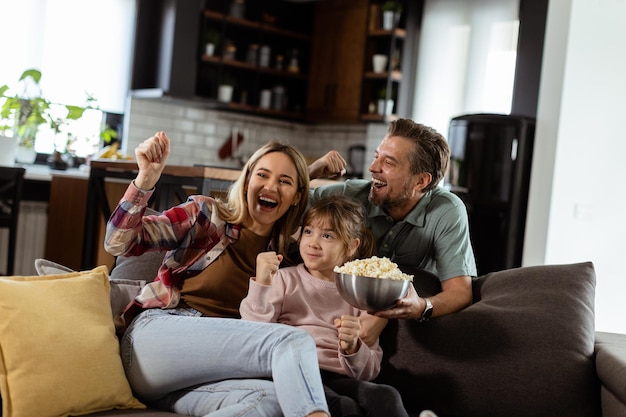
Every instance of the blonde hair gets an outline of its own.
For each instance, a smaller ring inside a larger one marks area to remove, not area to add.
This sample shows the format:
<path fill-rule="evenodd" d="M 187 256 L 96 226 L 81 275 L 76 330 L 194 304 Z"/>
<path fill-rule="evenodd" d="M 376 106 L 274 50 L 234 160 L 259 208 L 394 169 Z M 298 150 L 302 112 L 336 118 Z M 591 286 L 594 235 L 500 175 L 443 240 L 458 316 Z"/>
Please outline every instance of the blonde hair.
<path fill-rule="evenodd" d="M 375 242 L 372 234 L 365 224 L 366 217 L 364 208 L 360 202 L 351 197 L 340 195 L 334 195 L 321 198 L 315 202 L 306 213 L 303 222 L 303 226 L 310 226 L 315 223 L 320 222 L 327 222 L 329 228 L 335 232 L 339 237 L 344 245 L 344 250 L 346 254 L 355 239 L 359 239 L 360 243 L 353 256 L 349 257 L 345 261 L 354 259 L 367 258 L 371 256 L 375 253 Z"/>
<path fill-rule="evenodd" d="M 292 205 L 284 215 L 274 224 L 274 238 L 276 242 L 276 250 L 280 253 L 287 254 L 289 250 L 290 238 L 297 230 L 299 222 L 308 203 L 309 187 L 309 180 L 308 167 L 304 156 L 293 146 L 274 141 L 270 141 L 255 152 L 245 164 L 239 177 L 229 190 L 226 202 L 221 201 L 218 205 L 218 211 L 221 218 L 228 222 L 235 224 L 243 224 L 249 217 L 246 195 L 246 191 L 250 176 L 258 161 L 267 154 L 275 152 L 281 152 L 288 156 L 293 162 L 297 172 L 297 188 L 301 196 L 296 206 Z"/>

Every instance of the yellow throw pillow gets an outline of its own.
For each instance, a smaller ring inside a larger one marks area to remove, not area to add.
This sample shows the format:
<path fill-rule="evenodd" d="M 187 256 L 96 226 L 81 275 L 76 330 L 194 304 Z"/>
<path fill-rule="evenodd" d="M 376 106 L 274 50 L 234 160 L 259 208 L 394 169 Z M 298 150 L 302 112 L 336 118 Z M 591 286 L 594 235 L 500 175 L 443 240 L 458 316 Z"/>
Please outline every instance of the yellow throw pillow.
<path fill-rule="evenodd" d="M 106 266 L 101 266 L 90 271 L 76 272 L 58 275 L 0 277 L 0 391 L 2 399 L 2 417 L 34 416 L 38 417 L 80 415 L 112 409 L 146 408 L 133 395 L 123 369 L 109 303 L 110 285 Z"/>

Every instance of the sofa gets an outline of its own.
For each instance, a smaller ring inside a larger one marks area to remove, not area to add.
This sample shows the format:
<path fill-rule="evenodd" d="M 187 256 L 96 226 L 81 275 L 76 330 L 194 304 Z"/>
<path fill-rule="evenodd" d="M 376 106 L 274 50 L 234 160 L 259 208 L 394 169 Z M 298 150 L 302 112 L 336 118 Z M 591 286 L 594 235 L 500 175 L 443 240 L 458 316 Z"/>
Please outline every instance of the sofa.
<path fill-rule="evenodd" d="M 384 355 L 382 370 L 376 381 L 394 385 L 400 392 L 411 415 L 417 416 L 421 410 L 430 409 L 440 417 L 559 417 L 626 416 L 626 335 L 594 331 L 595 271 L 591 262 L 524 267 L 491 273 L 473 279 L 473 304 L 460 312 L 425 322 L 406 320 L 391 320 L 380 337 Z M 115 314 L 139 288 L 153 278 L 163 254 L 149 253 L 135 258 L 118 258 L 109 275 L 111 308 Z M 88 415 L 92 416 L 143 417 L 164 417 L 178 415 L 152 408 L 124 407 L 128 409 L 102 410 Z M 437 278 L 423 271 L 405 270 L 415 275 L 415 287 L 422 296 L 432 295 L 441 290 Z M 40 264 L 37 271 L 43 276 L 57 272 Z"/>

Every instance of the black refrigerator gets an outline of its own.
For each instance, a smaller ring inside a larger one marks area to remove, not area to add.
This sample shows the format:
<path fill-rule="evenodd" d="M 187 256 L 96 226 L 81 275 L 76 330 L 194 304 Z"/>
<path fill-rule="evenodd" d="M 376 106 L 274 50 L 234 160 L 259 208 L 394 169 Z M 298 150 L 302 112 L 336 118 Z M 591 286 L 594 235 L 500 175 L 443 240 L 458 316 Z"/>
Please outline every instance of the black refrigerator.
<path fill-rule="evenodd" d="M 451 151 L 450 167 L 445 180 L 445 186 L 462 199 L 467 207 L 471 239 L 477 264 L 478 274 L 482 275 L 487 273 L 521 266 L 535 126 L 535 120 L 524 116 L 493 114 L 469 114 L 453 118 L 449 125 L 448 140 Z"/>

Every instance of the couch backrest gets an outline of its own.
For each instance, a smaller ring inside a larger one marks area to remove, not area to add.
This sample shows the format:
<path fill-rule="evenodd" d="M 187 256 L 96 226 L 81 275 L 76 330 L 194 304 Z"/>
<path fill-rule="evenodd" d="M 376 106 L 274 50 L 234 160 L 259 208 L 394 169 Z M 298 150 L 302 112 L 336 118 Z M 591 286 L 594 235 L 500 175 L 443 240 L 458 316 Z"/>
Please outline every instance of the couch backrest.
<path fill-rule="evenodd" d="M 497 272 L 476 278 L 473 282 L 474 303 L 463 311 L 421 323 L 409 320 L 391 320 L 381 336 L 381 343 L 384 353 L 383 369 L 377 381 L 391 384 L 399 389 L 410 411 L 433 410 L 440 416 L 487 417 L 557 417 L 587 417 L 600 415 L 599 387 L 593 363 L 595 275 L 593 265 L 588 263 L 526 267 Z"/>
<path fill-rule="evenodd" d="M 408 409 L 413 412 L 431 408 L 440 416 L 477 417 L 585 417 L 600 416 L 599 385 L 593 364 L 595 275 L 593 263 L 525 267 L 492 273 L 473 279 L 474 303 L 463 311 L 423 323 L 410 320 L 390 320 L 380 339 L 384 354 L 382 371 L 377 381 L 397 386 Z M 115 280 L 153 280 L 164 253 L 147 253 L 139 257 L 118 258 L 110 276 Z M 415 286 L 420 294 L 430 295 L 438 291 L 438 281 L 428 273 L 412 271 L 416 276 Z"/>

